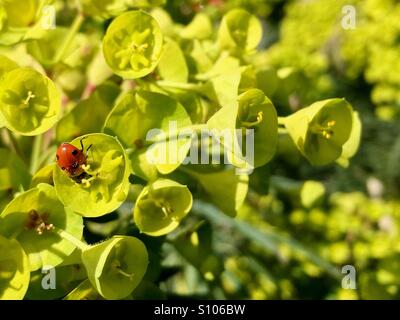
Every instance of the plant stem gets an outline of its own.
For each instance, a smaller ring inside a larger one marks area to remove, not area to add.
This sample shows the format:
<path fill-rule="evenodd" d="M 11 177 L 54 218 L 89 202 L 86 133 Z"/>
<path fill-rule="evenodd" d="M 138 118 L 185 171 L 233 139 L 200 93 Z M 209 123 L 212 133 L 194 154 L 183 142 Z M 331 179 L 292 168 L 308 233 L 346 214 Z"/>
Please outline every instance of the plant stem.
<path fill-rule="evenodd" d="M 6 134 L 8 139 L 12 146 L 12 147 L 16 153 L 17 154 L 19 155 L 21 159 L 24 159 L 24 157 L 21 149 L 17 140 L 11 131 L 7 129 L 5 129 Z"/>
<path fill-rule="evenodd" d="M 59 62 L 63 57 L 67 50 L 70 46 L 75 36 L 79 30 L 85 18 L 82 12 L 79 12 L 75 18 L 71 26 L 68 34 L 65 40 L 58 51 L 56 56 L 55 58 L 55 62 Z"/>
<path fill-rule="evenodd" d="M 186 90 L 193 91 L 200 93 L 202 93 L 201 85 L 196 84 L 192 83 L 184 83 L 169 81 L 159 80 L 161 81 L 156 81 L 156 84 L 161 87 Z"/>
<path fill-rule="evenodd" d="M 56 233 L 61 237 L 74 245 L 82 251 L 88 248 L 90 246 L 86 244 L 73 236 L 67 232 L 59 228 L 56 227 L 52 230 Z"/>
<path fill-rule="evenodd" d="M 56 158 L 54 157 L 57 148 L 54 146 L 50 147 L 48 147 L 50 148 L 41 153 L 38 159 L 38 167 L 45 166 L 43 165 L 50 164 L 46 161 L 53 155 L 53 158 Z"/>
<path fill-rule="evenodd" d="M 42 150 L 43 135 L 39 134 L 41 135 L 37 135 L 34 139 L 34 142 L 32 150 L 31 158 L 30 163 L 30 173 L 33 175 L 37 171 L 39 163 L 39 158 L 41 154 Z"/>

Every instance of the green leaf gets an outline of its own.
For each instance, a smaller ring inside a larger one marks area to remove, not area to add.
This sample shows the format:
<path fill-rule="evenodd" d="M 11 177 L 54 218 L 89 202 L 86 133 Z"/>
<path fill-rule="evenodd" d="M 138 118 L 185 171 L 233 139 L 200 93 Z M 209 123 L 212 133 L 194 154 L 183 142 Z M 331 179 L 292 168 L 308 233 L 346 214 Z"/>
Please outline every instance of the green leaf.
<path fill-rule="evenodd" d="M 73 236 L 79 239 L 82 237 L 83 229 L 83 223 L 82 218 L 63 206 L 59 200 L 53 187 L 46 184 L 39 184 L 38 186 L 28 191 L 21 194 L 11 201 L 3 211 L 0 216 L 0 234 L 8 238 L 15 238 L 21 245 L 28 256 L 31 270 L 34 271 L 44 266 L 56 266 L 60 264 L 75 250 L 75 246 L 68 241 L 62 239 L 59 235 L 52 231 L 51 225 L 64 230 Z"/>
<path fill-rule="evenodd" d="M 195 39 L 192 44 L 188 53 L 188 59 L 190 63 L 191 61 L 191 68 L 189 69 L 195 69 L 197 73 L 201 74 L 205 73 L 213 67 L 214 62 L 210 53 L 207 49 L 208 49 L 205 44 L 205 43 L 197 39 Z"/>
<path fill-rule="evenodd" d="M 300 195 L 301 202 L 304 207 L 307 208 L 311 208 L 317 204 L 318 204 L 325 194 L 325 188 L 323 184 L 317 181 L 309 180 L 304 182 L 301 188 Z"/>
<path fill-rule="evenodd" d="M 18 64 L 12 60 L 3 55 L 0 55 L 0 78 L 2 77 L 8 72 L 15 69 L 19 68 Z"/>
<path fill-rule="evenodd" d="M 197 13 L 191 22 L 180 31 L 180 37 L 187 39 L 198 39 L 202 40 L 210 38 L 213 34 L 214 30 L 212 23 L 208 15 L 201 13 Z"/>
<path fill-rule="evenodd" d="M 28 291 L 25 297 L 30 300 L 52 300 L 59 299 L 65 296 L 81 282 L 82 280 L 87 278 L 86 270 L 82 265 L 76 264 L 72 264 L 74 265 L 60 266 L 48 272 L 55 272 L 55 288 L 48 289 L 44 289 L 42 282 L 47 273 L 44 272 L 44 270 L 38 270 L 31 273 L 31 277 Z"/>
<path fill-rule="evenodd" d="M 163 46 L 163 38 L 161 30 L 156 20 L 146 13 L 142 11 L 130 11 L 119 16 L 111 23 L 103 40 L 103 51 L 106 61 L 114 73 L 124 78 L 131 79 L 140 78 L 146 76 L 154 70 L 160 60 Z"/>
<path fill-rule="evenodd" d="M 171 232 L 178 227 L 180 221 L 190 212 L 192 205 L 192 195 L 187 187 L 171 180 L 165 179 L 159 179 L 145 187 L 137 199 L 134 210 L 134 220 L 140 231 L 151 236 L 161 236 Z"/>
<path fill-rule="evenodd" d="M 207 280 L 214 280 L 223 270 L 222 262 L 213 250 L 212 246 L 213 234 L 211 225 L 203 221 L 193 229 L 187 231 L 182 233 L 177 237 L 172 240 L 173 245 L 182 256 L 190 263 L 198 269 Z"/>
<path fill-rule="evenodd" d="M 148 254 L 145 245 L 138 238 L 123 236 L 115 236 L 111 239 L 96 245 L 90 246 L 82 252 L 82 261 L 87 271 L 90 282 L 104 298 L 112 300 L 121 299 L 127 297 L 140 283 L 147 269 L 148 263 Z"/>
<path fill-rule="evenodd" d="M 47 66 L 51 66 L 61 61 L 57 62 L 57 56 L 58 52 L 63 45 L 67 36 L 69 32 L 69 29 L 64 27 L 58 27 L 55 29 L 46 30 L 44 36 L 39 39 L 27 42 L 27 52 L 37 59 L 42 65 Z M 67 50 L 61 58 L 60 56 L 62 62 L 68 57 L 75 51 L 78 46 L 78 41 L 76 37 L 72 40 L 72 44 L 68 46 Z"/>
<path fill-rule="evenodd" d="M 95 56 L 94 58 L 88 66 L 87 70 L 87 74 L 89 83 L 95 86 L 97 86 L 103 83 L 104 82 L 113 75 L 113 73 L 109 66 L 107 64 L 104 57 L 102 52 L 100 50 Z"/>
<path fill-rule="evenodd" d="M 111 17 L 119 15 L 127 9 L 126 0 L 81 0 L 82 8 L 84 13 L 90 16 L 103 19 L 107 19 Z"/>
<path fill-rule="evenodd" d="M 260 70 L 257 70 L 256 76 L 257 80 L 257 87 L 263 91 L 266 96 L 271 97 L 272 97 L 278 88 L 279 84 L 279 79 L 276 72 L 273 68 L 267 68 L 267 67 Z"/>
<path fill-rule="evenodd" d="M 14 239 L 7 239 L 1 236 L 0 237 L 0 253 L 1 251 L 0 260 L 0 300 L 23 300 L 29 285 L 30 273 L 29 261 L 27 256 L 19 243 Z"/>
<path fill-rule="evenodd" d="M 53 176 L 54 164 L 50 164 L 45 166 L 35 173 L 32 179 L 30 186 L 30 188 L 34 188 L 35 187 L 41 183 L 45 183 L 50 185 L 54 185 L 53 180 Z"/>
<path fill-rule="evenodd" d="M 166 294 L 160 289 L 158 285 L 148 281 L 144 280 L 143 280 L 136 289 L 132 292 L 132 296 L 133 300 L 166 300 L 167 298 Z"/>
<path fill-rule="evenodd" d="M 235 170 L 231 169 L 219 172 L 203 174 L 192 171 L 188 172 L 191 175 L 197 179 L 205 191 L 208 199 L 210 200 L 227 215 L 232 217 L 236 216 L 237 212 L 243 204 L 246 198 L 248 190 L 249 177 L 246 175 L 240 175 L 236 174 Z"/>
<path fill-rule="evenodd" d="M 104 215 L 118 209 L 125 200 L 128 194 L 129 186 L 129 176 L 131 171 L 127 156 L 123 148 L 117 139 L 108 135 L 95 133 L 86 135 L 75 139 L 70 143 L 80 148 L 80 143 L 81 139 L 85 143 L 86 147 L 92 145 L 88 154 L 86 171 L 87 177 L 81 183 L 77 183 L 57 166 L 53 177 L 56 191 L 59 198 L 66 207 L 85 217 L 96 217 Z"/>
<path fill-rule="evenodd" d="M 189 72 L 183 52 L 179 46 L 176 42 L 172 40 L 168 40 L 164 45 L 164 49 L 160 61 L 158 65 L 158 70 L 160 75 L 162 79 L 169 81 L 180 82 L 186 83 L 188 80 L 188 76 Z"/>
<path fill-rule="evenodd" d="M 219 72 L 223 70 L 217 71 L 212 69 L 211 72 L 216 72 L 216 76 L 209 80 L 205 85 L 205 94 L 211 99 L 217 102 L 221 106 L 223 107 L 231 105 L 236 99 L 239 94 L 251 88 L 256 87 L 256 79 L 255 75 L 254 70 L 251 66 L 245 66 L 234 69 L 221 73 Z"/>
<path fill-rule="evenodd" d="M 22 160 L 18 156 L 7 149 L 0 148 L 0 191 L 9 190 L 18 191 L 22 189 L 26 189 L 29 185 L 30 180 L 31 178 L 28 170 L 26 166 Z"/>
<path fill-rule="evenodd" d="M 99 300 L 102 298 L 101 296 L 92 285 L 88 278 L 87 279 L 83 281 L 73 290 L 65 297 L 64 296 L 63 300 Z"/>
<path fill-rule="evenodd" d="M 165 3 L 165 0 L 81 0 L 82 7 L 85 14 L 101 19 L 107 19 L 118 15 L 130 8 L 147 8 L 155 6 L 159 6 Z"/>
<path fill-rule="evenodd" d="M 120 92 L 120 90 L 118 86 L 110 82 L 99 86 L 89 98 L 82 101 L 59 121 L 56 128 L 56 139 L 60 142 L 68 141 L 84 134 L 95 133 L 101 131 L 104 123 L 113 106 L 115 100 Z"/>

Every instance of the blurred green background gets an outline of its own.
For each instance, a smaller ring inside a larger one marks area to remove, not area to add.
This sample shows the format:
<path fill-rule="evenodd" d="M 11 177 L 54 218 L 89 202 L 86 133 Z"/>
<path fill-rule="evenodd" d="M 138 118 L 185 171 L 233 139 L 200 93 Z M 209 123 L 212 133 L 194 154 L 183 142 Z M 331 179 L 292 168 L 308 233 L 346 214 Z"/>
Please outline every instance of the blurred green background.
<path fill-rule="evenodd" d="M 279 154 L 271 164 L 256 171 L 250 178 L 250 191 L 246 203 L 235 220 L 226 218 L 215 208 L 206 203 L 197 203 L 194 210 L 211 222 L 212 229 L 206 225 L 200 226 L 196 235 L 189 232 L 185 236 L 208 238 L 213 230 L 212 246 L 217 260 L 224 261 L 225 270 L 217 284 L 211 288 L 212 296 L 197 270 L 172 247 L 166 246 L 167 258 L 165 265 L 173 268 L 179 266 L 184 268 L 161 284 L 170 295 L 193 297 L 272 299 L 400 299 L 400 244 L 399 240 L 400 212 L 399 192 L 400 184 L 400 18 L 400 3 L 395 0 L 302 0 L 282 1 L 278 0 L 186 1 L 170 0 L 166 7 L 176 20 L 186 24 L 201 9 L 217 19 L 231 7 L 243 7 L 263 20 L 265 31 L 261 52 L 256 57 L 259 67 L 275 71 L 279 78 L 279 85 L 265 84 L 280 114 L 288 113 L 316 100 L 334 97 L 346 97 L 360 114 L 364 126 L 360 150 L 347 169 L 336 166 L 317 168 L 311 166 L 294 153 L 290 141 L 280 140 Z M 356 271 L 356 290 L 342 289 L 342 267 L 346 265 L 353 265 Z M 341 23 L 348 12 L 342 8 L 347 4 L 355 7 L 356 29 L 344 29 Z M 187 220 L 188 225 L 195 222 Z"/>

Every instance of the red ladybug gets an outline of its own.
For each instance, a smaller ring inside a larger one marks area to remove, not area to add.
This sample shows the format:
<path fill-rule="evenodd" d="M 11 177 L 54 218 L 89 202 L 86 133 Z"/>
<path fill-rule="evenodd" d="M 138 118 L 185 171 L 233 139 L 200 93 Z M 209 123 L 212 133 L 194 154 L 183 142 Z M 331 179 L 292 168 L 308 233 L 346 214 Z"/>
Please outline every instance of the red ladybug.
<path fill-rule="evenodd" d="M 86 174 L 82 166 L 87 164 L 87 153 L 92 145 L 88 147 L 85 154 L 82 140 L 80 141 L 81 145 L 81 149 L 78 148 L 68 143 L 62 143 L 57 150 L 56 155 L 57 164 L 63 171 L 67 173 L 69 177 L 73 179 L 81 177 Z"/>

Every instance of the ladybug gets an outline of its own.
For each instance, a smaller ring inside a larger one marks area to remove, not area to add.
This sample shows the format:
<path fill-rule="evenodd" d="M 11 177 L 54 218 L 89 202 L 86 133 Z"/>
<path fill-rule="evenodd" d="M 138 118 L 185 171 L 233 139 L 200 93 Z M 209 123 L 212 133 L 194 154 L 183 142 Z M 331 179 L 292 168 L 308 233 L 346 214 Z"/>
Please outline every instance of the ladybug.
<path fill-rule="evenodd" d="M 91 145 L 85 150 L 83 143 L 83 138 L 80 142 L 82 148 L 80 149 L 68 143 L 62 143 L 58 148 L 56 154 L 56 160 L 59 167 L 72 179 L 79 183 L 80 183 L 83 178 L 87 177 L 87 174 L 82 167 L 82 166 L 87 164 L 87 154 L 92 145 Z"/>

